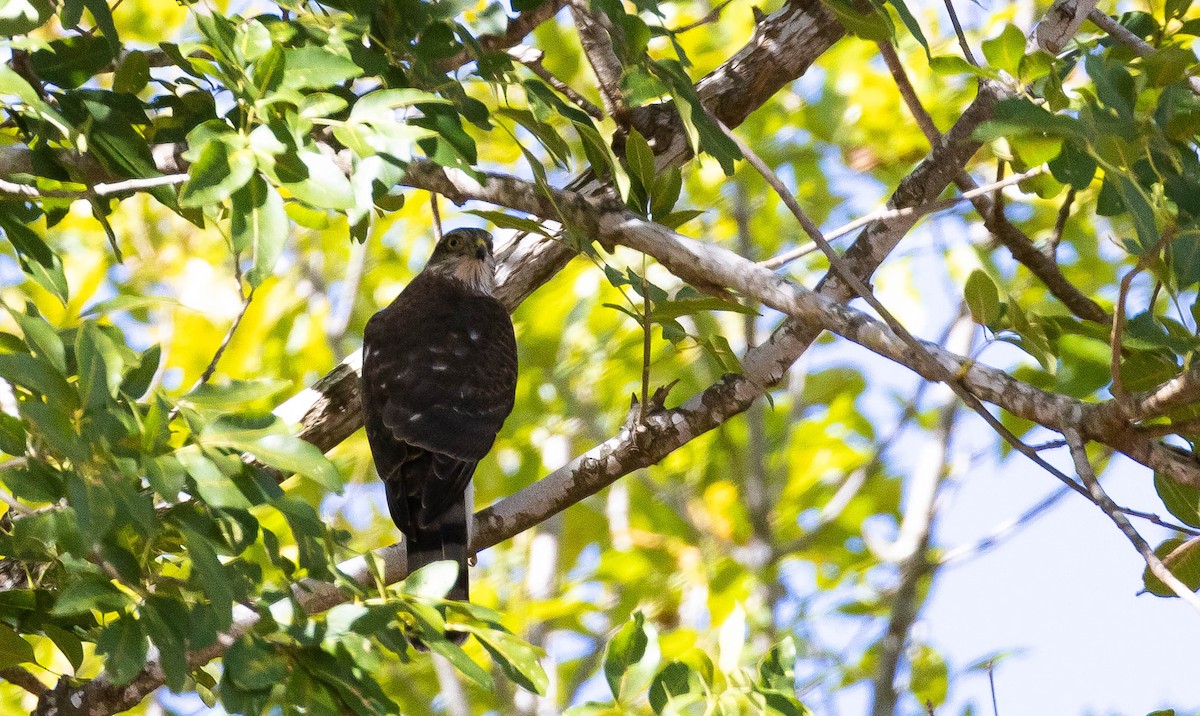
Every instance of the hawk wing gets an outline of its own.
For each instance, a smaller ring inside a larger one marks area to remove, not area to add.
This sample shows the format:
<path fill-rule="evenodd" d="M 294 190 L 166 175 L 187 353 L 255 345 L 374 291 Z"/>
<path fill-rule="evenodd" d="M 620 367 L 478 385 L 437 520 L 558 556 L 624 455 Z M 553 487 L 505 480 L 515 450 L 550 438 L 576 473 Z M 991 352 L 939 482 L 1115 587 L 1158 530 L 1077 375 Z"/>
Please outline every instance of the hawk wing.
<path fill-rule="evenodd" d="M 405 515 L 392 514 L 400 529 L 411 536 L 412 529 L 427 526 L 463 494 L 479 460 L 488 453 L 502 424 L 513 408 L 517 373 L 515 336 L 507 310 L 493 297 L 471 294 L 439 275 L 420 273 L 391 305 L 371 318 L 364 333 L 363 394 L 368 436 L 380 476 L 404 494 Z"/>

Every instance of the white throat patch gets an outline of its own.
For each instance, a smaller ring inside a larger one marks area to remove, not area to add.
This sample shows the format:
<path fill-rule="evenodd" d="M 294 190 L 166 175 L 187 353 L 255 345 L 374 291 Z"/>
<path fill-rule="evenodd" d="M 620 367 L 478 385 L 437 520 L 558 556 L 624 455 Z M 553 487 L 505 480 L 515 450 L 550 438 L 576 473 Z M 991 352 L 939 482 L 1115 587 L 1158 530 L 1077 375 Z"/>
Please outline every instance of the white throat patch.
<path fill-rule="evenodd" d="M 438 267 L 441 274 L 462 284 L 472 293 L 492 296 L 496 285 L 495 276 L 494 259 L 490 256 L 482 261 L 466 257 Z"/>

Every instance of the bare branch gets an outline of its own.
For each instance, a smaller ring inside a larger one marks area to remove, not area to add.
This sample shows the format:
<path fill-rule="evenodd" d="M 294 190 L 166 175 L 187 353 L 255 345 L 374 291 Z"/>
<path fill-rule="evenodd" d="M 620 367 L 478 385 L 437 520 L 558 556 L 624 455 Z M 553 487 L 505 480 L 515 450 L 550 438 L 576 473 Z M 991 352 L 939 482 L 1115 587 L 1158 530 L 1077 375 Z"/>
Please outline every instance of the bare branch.
<path fill-rule="evenodd" d="M 1068 443 L 1077 472 L 1095 499 L 1096 503 L 1119 528 L 1143 558 L 1151 572 L 1185 602 L 1200 613 L 1200 597 L 1172 573 L 1155 554 L 1153 550 L 1116 506 L 1100 485 L 1087 457 L 1085 442 L 1079 431 L 1073 427 L 1066 427 L 1063 432 Z"/>
<path fill-rule="evenodd" d="M 209 364 L 206 367 L 193 389 L 205 384 L 212 376 L 224 352 L 227 348 L 241 322 L 249 308 L 256 291 L 252 288 L 245 298 L 241 309 L 235 318 Z"/>
<path fill-rule="evenodd" d="M 670 30 L 670 34 L 682 34 L 702 26 L 713 23 L 720 19 L 721 12 L 729 5 L 732 0 L 724 0 L 716 6 L 705 16 L 699 20 L 674 29 Z"/>
<path fill-rule="evenodd" d="M 565 4 L 567 0 L 544 0 L 542 3 L 510 20 L 505 32 L 497 35 L 487 35 L 479 38 L 479 46 L 485 53 L 505 49 L 518 44 L 538 26 L 554 17 Z M 438 63 L 438 69 L 444 72 L 449 72 L 476 59 L 467 49 Z"/>
<path fill-rule="evenodd" d="M 943 0 L 960 46 L 963 51 L 965 58 L 971 65 L 980 66 L 973 54 L 962 27 L 953 4 L 953 0 Z"/>
<path fill-rule="evenodd" d="M 609 34 L 613 29 L 605 24 L 601 16 L 593 13 L 588 6 L 587 0 L 568 0 L 569 5 L 585 55 L 597 79 L 601 98 L 606 112 L 621 124 L 625 123 L 629 108 L 621 91 L 622 65 L 613 48 L 612 40 Z"/>
<path fill-rule="evenodd" d="M 987 185 L 977 186 L 957 196 L 916 206 L 895 209 L 882 207 L 843 225 L 824 235 L 826 240 L 830 241 L 877 221 L 907 217 L 917 218 L 953 207 L 963 202 L 973 200 L 1002 188 L 1016 184 L 1046 172 L 1045 166 L 1039 166 L 1017 175 L 1013 175 Z M 758 264 L 773 270 L 781 267 L 802 256 L 820 248 L 802 245 Z"/>
<path fill-rule="evenodd" d="M 97 184 L 88 189 L 76 190 L 52 189 L 41 190 L 36 187 L 0 179 L 0 195 L 16 196 L 30 199 L 45 198 L 59 198 L 80 199 L 107 196 L 125 192 L 140 191 L 161 186 L 170 186 L 182 184 L 188 179 L 188 174 L 171 174 L 162 176 L 132 179 Z"/>
<path fill-rule="evenodd" d="M 603 118 L 604 114 L 602 110 L 544 67 L 542 60 L 544 53 L 526 45 L 516 45 L 507 51 L 508 55 L 529 69 L 550 86 L 573 102 L 579 108 L 595 119 L 599 120 Z"/>
<path fill-rule="evenodd" d="M 991 234 L 1006 247 L 1017 261 L 1025 266 L 1069 309 L 1077 316 L 1107 325 L 1111 320 L 1106 311 L 1071 284 L 1062 273 L 1053 257 L 1038 250 L 1029 237 L 1006 218 L 999 204 L 985 193 L 972 195 L 972 202 Z M 893 48 L 885 43 L 879 43 L 881 53 L 911 113 L 933 146 L 937 146 L 942 138 L 932 119 L 919 100 L 903 66 Z M 979 187 L 964 170 L 955 177 L 955 184 L 966 194 Z"/>
<path fill-rule="evenodd" d="M 0 669 L 0 679 L 19 687 L 31 694 L 40 698 L 44 694 L 48 691 L 48 688 L 30 672 L 20 667 L 14 666 L 9 668 Z"/>
<path fill-rule="evenodd" d="M 1092 9 L 1088 15 L 1088 19 L 1117 41 L 1131 49 L 1137 56 L 1147 59 L 1159 51 L 1133 32 L 1118 22 L 1113 18 L 1097 9 Z M 1189 77 L 1188 82 L 1193 91 L 1200 95 L 1200 77 Z"/>
<path fill-rule="evenodd" d="M 1014 535 L 1021 529 L 1031 524 L 1040 516 L 1056 505 L 1064 498 L 1075 492 L 1068 487 L 1062 486 L 1014 518 L 1004 521 L 989 533 L 975 542 L 950 549 L 943 553 L 938 562 L 939 566 L 944 566 L 970 559 L 994 548 L 1004 540 Z"/>
<path fill-rule="evenodd" d="M 1070 216 L 1071 209 L 1076 195 L 1076 190 L 1073 186 L 1068 188 L 1067 194 L 1059 210 L 1051 237 L 1044 252 L 1051 260 L 1057 262 L 1057 250 L 1063 236 L 1067 222 Z"/>
<path fill-rule="evenodd" d="M 1139 420 L 1162 415 L 1174 410 L 1200 401 L 1200 364 L 1194 364 L 1182 373 L 1154 390 L 1143 393 L 1135 393 L 1130 395 L 1126 406 L 1135 419 Z"/>
<path fill-rule="evenodd" d="M 908 495 L 901 531 L 903 542 L 912 542 L 903 546 L 907 552 L 900 561 L 899 583 L 891 597 L 891 613 L 886 630 L 881 640 L 877 667 L 873 682 L 872 716 L 893 716 L 898 695 L 895 680 L 908 635 L 919 613 L 922 602 L 919 582 L 937 565 L 930 563 L 928 553 L 935 514 L 938 489 L 946 477 L 950 462 L 951 439 L 958 405 L 952 401 L 941 410 L 935 441 L 930 447 L 937 452 L 916 477 Z"/>

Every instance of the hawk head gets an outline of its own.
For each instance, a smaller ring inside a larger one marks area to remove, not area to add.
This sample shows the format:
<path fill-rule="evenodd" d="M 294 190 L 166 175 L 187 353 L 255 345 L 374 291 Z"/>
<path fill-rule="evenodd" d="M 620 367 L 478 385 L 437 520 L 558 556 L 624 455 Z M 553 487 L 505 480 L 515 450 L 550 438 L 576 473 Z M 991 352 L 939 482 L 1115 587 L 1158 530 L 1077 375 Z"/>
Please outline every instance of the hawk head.
<path fill-rule="evenodd" d="M 475 293 L 491 295 L 495 287 L 495 261 L 492 253 L 493 239 L 490 233 L 482 229 L 468 228 L 461 228 L 447 232 L 437 244 L 424 270 L 439 274 L 463 284 L 465 288 Z"/>

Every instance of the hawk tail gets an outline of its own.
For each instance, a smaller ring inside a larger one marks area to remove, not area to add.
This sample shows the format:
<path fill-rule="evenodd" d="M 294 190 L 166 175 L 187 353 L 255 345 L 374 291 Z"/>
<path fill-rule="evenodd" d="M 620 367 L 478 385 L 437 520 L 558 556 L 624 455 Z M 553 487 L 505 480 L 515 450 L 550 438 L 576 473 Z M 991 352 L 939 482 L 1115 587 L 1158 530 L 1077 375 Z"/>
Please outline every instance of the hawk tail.
<path fill-rule="evenodd" d="M 448 506 L 444 512 L 428 524 L 421 524 L 419 520 L 411 520 L 404 492 L 398 481 L 387 481 L 387 497 L 393 520 L 405 535 L 407 565 L 409 574 L 424 566 L 437 561 L 455 561 L 459 567 L 456 581 L 445 596 L 448 600 L 469 601 L 468 555 L 467 551 L 468 535 L 466 495 L 462 495 Z M 446 637 L 458 644 L 464 642 L 467 634 L 459 632 L 448 632 Z M 404 519 L 396 519 L 402 515 Z"/>

